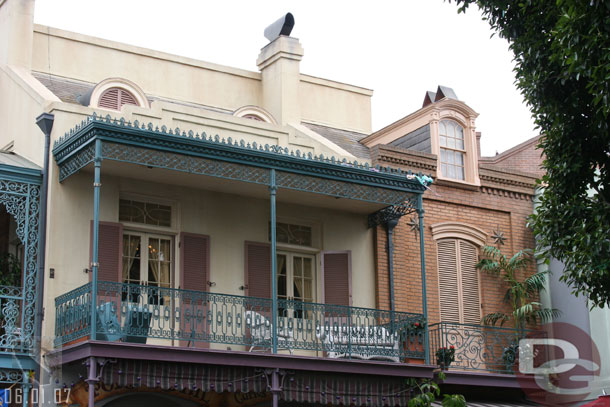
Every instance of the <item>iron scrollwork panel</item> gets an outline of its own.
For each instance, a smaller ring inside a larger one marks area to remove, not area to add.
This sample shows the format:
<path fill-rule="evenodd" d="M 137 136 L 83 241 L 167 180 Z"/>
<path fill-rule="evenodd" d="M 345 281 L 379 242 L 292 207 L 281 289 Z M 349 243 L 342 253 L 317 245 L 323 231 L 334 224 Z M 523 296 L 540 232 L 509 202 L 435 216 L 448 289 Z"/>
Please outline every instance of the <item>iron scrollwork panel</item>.
<path fill-rule="evenodd" d="M 24 254 L 23 289 L 19 297 L 15 296 L 9 296 L 2 301 L 2 313 L 4 321 L 4 337 L 3 342 L 14 351 L 25 352 L 32 352 L 34 343 L 35 322 L 35 310 L 37 295 L 37 274 L 39 231 L 40 193 L 40 186 L 32 183 L 7 179 L 0 179 L 0 203 L 14 219 L 16 223 L 16 233 L 24 248 Z M 7 288 L 3 288 L 1 292 L 6 293 Z M 15 317 L 15 311 L 20 315 Z"/>

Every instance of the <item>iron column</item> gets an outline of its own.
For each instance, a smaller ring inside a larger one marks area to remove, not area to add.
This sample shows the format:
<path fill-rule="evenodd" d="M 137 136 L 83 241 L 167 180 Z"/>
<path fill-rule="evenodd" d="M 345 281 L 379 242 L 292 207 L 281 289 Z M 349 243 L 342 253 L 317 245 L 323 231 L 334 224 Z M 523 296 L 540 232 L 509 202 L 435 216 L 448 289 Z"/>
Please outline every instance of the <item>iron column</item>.
<path fill-rule="evenodd" d="M 275 169 L 271 169 L 270 176 L 270 201 L 271 211 L 270 218 L 271 240 L 271 263 L 272 285 L 272 350 L 274 354 L 277 353 L 277 334 L 278 312 L 277 289 L 277 258 L 276 250 L 277 252 L 276 241 L 276 194 L 277 190 Z"/>

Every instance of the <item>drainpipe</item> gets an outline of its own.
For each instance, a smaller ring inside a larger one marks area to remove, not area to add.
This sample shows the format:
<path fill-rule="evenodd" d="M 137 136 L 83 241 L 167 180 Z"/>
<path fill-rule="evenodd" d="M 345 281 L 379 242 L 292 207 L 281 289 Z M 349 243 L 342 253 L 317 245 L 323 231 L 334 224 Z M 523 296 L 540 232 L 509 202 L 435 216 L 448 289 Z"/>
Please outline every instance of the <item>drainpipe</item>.
<path fill-rule="evenodd" d="M 389 284 L 389 288 L 390 308 L 393 313 L 395 310 L 395 301 L 394 278 L 394 266 L 393 255 L 394 250 L 393 235 L 393 231 L 398 223 L 398 219 L 393 219 L 386 222 L 387 230 L 387 239 L 388 241 L 387 246 L 388 262 Z"/>
<path fill-rule="evenodd" d="M 46 240 L 47 222 L 48 186 L 49 172 L 50 138 L 54 120 L 54 115 L 49 113 L 43 113 L 36 118 L 36 123 L 45 136 L 44 152 L 43 175 L 41 190 L 41 197 L 39 227 L 38 269 L 37 282 L 37 297 L 35 337 L 35 352 L 37 352 L 36 377 L 40 384 L 41 379 L 41 358 L 42 324 L 44 316 L 44 306 L 43 301 L 44 297 Z"/>

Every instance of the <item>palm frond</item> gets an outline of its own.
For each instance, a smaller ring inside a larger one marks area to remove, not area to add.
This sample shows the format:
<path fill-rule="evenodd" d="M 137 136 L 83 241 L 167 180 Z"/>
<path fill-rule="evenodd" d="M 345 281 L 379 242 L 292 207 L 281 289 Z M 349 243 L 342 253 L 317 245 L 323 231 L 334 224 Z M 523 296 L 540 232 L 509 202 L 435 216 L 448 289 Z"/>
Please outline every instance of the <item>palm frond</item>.
<path fill-rule="evenodd" d="M 531 260 L 531 255 L 532 251 L 529 249 L 524 249 L 519 251 L 512 256 L 508 262 L 508 266 L 514 269 L 521 269 L 526 267 Z"/>
<path fill-rule="evenodd" d="M 549 322 L 556 318 L 558 318 L 562 313 L 559 309 L 549 308 L 543 308 L 535 311 L 534 314 L 536 315 L 536 319 L 543 323 Z"/>
<path fill-rule="evenodd" d="M 494 312 L 496 313 L 491 313 L 484 316 L 482 320 L 483 324 L 486 325 L 491 325 L 493 326 L 500 322 L 500 326 L 503 326 L 510 318 L 510 316 L 504 313 L 500 312 Z"/>
<path fill-rule="evenodd" d="M 525 279 L 524 284 L 526 291 L 529 295 L 537 294 L 541 291 L 545 290 L 546 286 L 546 282 L 548 271 L 543 271 L 534 274 Z"/>

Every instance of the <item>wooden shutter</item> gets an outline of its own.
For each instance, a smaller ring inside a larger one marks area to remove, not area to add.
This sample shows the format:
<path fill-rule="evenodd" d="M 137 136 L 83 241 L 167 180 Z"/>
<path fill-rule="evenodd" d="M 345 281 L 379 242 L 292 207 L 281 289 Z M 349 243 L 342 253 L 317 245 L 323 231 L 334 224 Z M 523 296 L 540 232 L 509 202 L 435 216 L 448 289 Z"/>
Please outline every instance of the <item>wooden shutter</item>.
<path fill-rule="evenodd" d="M 456 245 L 457 241 L 452 239 L 444 239 L 438 241 L 437 245 L 438 261 L 439 295 L 441 320 L 445 322 L 461 322 L 460 315 L 461 315 L 460 308 L 459 287 L 457 263 L 457 249 Z"/>
<path fill-rule="evenodd" d="M 462 307 L 463 323 L 472 324 L 481 324 L 481 317 L 479 291 L 478 272 L 476 268 L 477 260 L 477 247 L 468 242 L 459 240 L 459 247 L 460 269 L 462 291 Z"/>
<path fill-rule="evenodd" d="M 438 257 L 439 291 L 441 310 L 441 320 L 445 322 L 451 322 L 473 324 L 480 324 L 480 301 L 477 265 L 478 255 L 476 246 L 466 241 L 453 239 L 444 239 L 437 242 Z"/>
<path fill-rule="evenodd" d="M 179 237 L 180 241 L 180 285 L 182 289 L 204 292 L 208 290 L 210 256 L 209 241 L 209 236 L 182 232 Z M 209 330 L 207 315 L 208 311 L 208 303 L 200 295 L 194 299 L 184 293 L 180 300 L 180 324 L 182 337 L 189 340 L 180 341 L 181 346 L 201 348 L 208 348 L 210 343 L 200 340 L 208 334 Z"/>
<path fill-rule="evenodd" d="M 180 286 L 184 289 L 200 291 L 207 291 L 209 278 L 209 263 L 210 259 L 209 250 L 209 236 L 187 233 L 182 232 L 180 236 Z"/>
<path fill-rule="evenodd" d="M 343 252 L 322 252 L 322 259 L 323 291 L 324 302 L 327 304 L 351 306 L 352 302 L 351 283 L 351 252 L 347 251 Z"/>
<path fill-rule="evenodd" d="M 245 295 L 253 297 L 271 298 L 271 245 L 266 243 L 245 242 Z"/>
<path fill-rule="evenodd" d="M 125 104 L 138 105 L 136 98 L 129 92 L 123 89 L 117 87 L 113 87 L 103 92 L 99 99 L 98 106 L 109 109 L 118 110 Z"/>
<path fill-rule="evenodd" d="M 99 222 L 98 245 L 98 281 L 106 281 L 117 282 L 122 281 L 122 251 L 123 227 L 120 223 L 104 222 Z M 90 263 L 92 262 L 93 244 L 93 221 L 91 221 L 90 228 L 91 233 L 90 246 Z M 90 281 L 93 273 L 89 273 Z"/>

